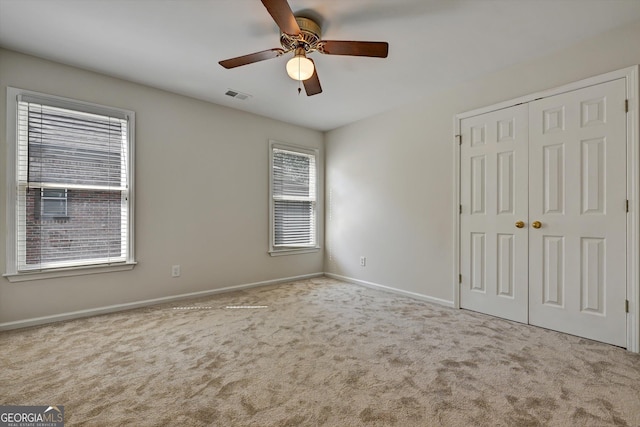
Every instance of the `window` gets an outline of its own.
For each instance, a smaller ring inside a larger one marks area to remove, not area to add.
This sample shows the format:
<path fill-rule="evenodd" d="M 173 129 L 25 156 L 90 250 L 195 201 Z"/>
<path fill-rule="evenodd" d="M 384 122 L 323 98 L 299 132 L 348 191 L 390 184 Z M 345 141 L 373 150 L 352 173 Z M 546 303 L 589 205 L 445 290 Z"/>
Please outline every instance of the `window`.
<path fill-rule="evenodd" d="M 9 231 L 7 275 L 13 281 L 18 276 L 33 276 L 43 272 L 50 273 L 76 271 L 80 268 L 98 267 L 118 270 L 117 266 L 133 266 L 132 230 L 133 112 L 125 111 L 16 89 L 8 87 L 8 97 L 16 106 L 8 110 L 8 136 L 11 158 L 15 158 L 15 165 L 9 165 L 15 181 L 9 194 Z"/>
<path fill-rule="evenodd" d="M 317 238 L 317 150 L 308 149 L 280 144 L 273 141 L 270 144 L 271 230 L 271 255 L 295 252 L 305 252 L 318 249 Z"/>
<path fill-rule="evenodd" d="M 40 218 L 56 218 L 61 219 L 67 217 L 67 189 L 49 189 L 41 188 L 39 198 L 35 199 L 38 203 L 35 207 L 35 214 L 40 216 Z"/>

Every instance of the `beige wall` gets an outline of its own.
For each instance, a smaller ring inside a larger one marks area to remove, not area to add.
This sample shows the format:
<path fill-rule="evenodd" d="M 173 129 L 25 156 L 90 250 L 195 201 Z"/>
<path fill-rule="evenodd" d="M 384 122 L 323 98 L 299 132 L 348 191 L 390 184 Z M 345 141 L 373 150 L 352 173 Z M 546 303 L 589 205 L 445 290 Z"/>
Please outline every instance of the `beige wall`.
<path fill-rule="evenodd" d="M 326 160 L 327 220 L 325 272 L 415 293 L 443 301 L 453 301 L 454 283 L 453 277 L 454 177 L 453 173 L 454 155 L 454 118 L 456 114 L 640 63 L 640 21 L 631 24 L 557 53 L 480 78 L 435 95 L 415 104 L 328 132 L 326 136 Z M 359 267 L 359 256 L 367 256 L 367 267 Z"/>
<path fill-rule="evenodd" d="M 136 258 L 139 263 L 133 271 L 14 283 L 0 277 L 0 324 L 106 306 L 323 272 L 323 252 L 275 257 L 268 256 L 268 139 L 321 148 L 320 171 L 323 171 L 322 159 L 323 137 L 322 133 L 223 107 L 5 50 L 0 50 L 0 117 L 1 165 L 6 163 L 6 87 L 11 86 L 136 111 Z M 0 216 L 2 224 L 0 239 L 0 270 L 4 273 L 6 234 L 5 224 L 6 200 L 6 177 L 4 166 L 0 175 Z M 181 264 L 181 278 L 170 278 L 172 264 Z M 322 235 L 323 223 L 321 214 L 320 229 Z"/>

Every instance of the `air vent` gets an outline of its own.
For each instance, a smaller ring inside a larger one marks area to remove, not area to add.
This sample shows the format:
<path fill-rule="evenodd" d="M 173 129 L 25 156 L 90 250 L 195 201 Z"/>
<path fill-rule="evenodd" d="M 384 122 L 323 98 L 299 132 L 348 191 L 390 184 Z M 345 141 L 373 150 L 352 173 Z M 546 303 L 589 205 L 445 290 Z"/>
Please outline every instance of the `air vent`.
<path fill-rule="evenodd" d="M 245 100 L 251 97 L 251 95 L 243 93 L 233 90 L 229 89 L 225 94 L 228 96 L 241 100 Z"/>

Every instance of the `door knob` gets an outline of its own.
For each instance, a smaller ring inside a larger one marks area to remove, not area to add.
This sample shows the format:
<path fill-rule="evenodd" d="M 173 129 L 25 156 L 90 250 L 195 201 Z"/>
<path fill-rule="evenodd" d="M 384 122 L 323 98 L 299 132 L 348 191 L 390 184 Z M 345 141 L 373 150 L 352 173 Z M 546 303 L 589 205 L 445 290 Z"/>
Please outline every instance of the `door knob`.
<path fill-rule="evenodd" d="M 517 221 L 515 224 L 516 227 L 519 228 L 524 228 L 525 224 L 523 221 Z"/>
<path fill-rule="evenodd" d="M 532 227 L 536 229 L 538 229 L 542 227 L 542 223 L 539 221 L 535 221 L 531 223 Z"/>

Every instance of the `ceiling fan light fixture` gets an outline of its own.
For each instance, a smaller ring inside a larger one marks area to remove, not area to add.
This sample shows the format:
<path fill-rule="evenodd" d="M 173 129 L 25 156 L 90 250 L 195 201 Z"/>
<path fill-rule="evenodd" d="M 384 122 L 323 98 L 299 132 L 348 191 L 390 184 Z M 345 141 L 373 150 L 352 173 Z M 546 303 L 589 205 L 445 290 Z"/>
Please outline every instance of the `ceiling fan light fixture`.
<path fill-rule="evenodd" d="M 289 60 L 286 65 L 286 69 L 289 76 L 293 79 L 299 81 L 303 81 L 311 78 L 314 72 L 314 65 L 312 61 L 306 57 L 304 48 L 296 48 L 294 57 Z"/>

